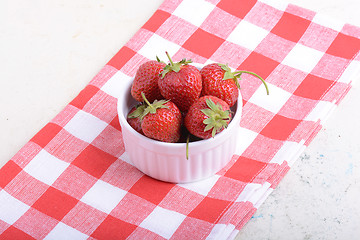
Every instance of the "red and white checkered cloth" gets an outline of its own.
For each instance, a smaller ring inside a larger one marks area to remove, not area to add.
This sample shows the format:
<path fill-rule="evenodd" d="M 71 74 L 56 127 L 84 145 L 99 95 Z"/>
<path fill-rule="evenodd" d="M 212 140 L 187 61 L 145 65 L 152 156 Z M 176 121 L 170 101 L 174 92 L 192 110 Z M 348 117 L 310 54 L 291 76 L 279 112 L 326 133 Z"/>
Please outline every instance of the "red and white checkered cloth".
<path fill-rule="evenodd" d="M 360 69 L 360 28 L 336 22 L 312 11 L 274 0 L 165 0 L 151 18 L 109 62 L 74 100 L 37 134 L 0 170 L 0 239 L 205 239 L 232 239 L 276 186 L 299 155 L 319 131 L 324 120 L 349 90 L 353 74 Z M 171 184 L 151 179 L 136 169 L 129 160 L 125 151 L 116 109 L 117 97 L 124 79 L 132 78 L 140 64 L 166 51 L 174 54 L 173 59 L 191 58 L 197 63 L 222 62 L 235 69 L 254 71 L 266 79 L 271 93 L 267 97 L 260 81 L 250 75 L 244 76 L 241 82 L 244 105 L 240 132 L 242 141 L 230 164 L 214 176 L 203 181 L 189 184 Z"/>

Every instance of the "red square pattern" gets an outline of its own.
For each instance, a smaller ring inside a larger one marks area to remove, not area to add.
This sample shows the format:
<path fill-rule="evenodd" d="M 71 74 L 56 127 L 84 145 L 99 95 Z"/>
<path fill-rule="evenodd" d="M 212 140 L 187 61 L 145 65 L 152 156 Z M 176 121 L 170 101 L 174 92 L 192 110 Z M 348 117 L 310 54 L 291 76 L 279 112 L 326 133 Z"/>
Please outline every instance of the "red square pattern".
<path fill-rule="evenodd" d="M 337 80 L 350 62 L 350 60 L 335 56 L 327 54 L 324 54 L 323 56 L 315 67 L 312 71 L 311 74 L 330 80 Z"/>
<path fill-rule="evenodd" d="M 224 41 L 224 39 L 218 37 L 210 33 L 199 28 L 199 29 L 195 31 L 193 35 L 184 43 L 183 47 L 197 54 L 206 58 L 210 58 L 211 56 L 218 48 Z"/>
<path fill-rule="evenodd" d="M 73 207 L 77 204 L 78 200 L 70 196 L 63 192 L 52 187 L 49 187 L 47 191 L 34 203 L 33 207 L 38 210 L 60 221 Z"/>
<path fill-rule="evenodd" d="M 233 15 L 242 19 L 244 18 L 253 7 L 257 1 L 255 0 L 222 0 L 218 3 L 217 7 L 218 7 L 228 12 Z"/>
<path fill-rule="evenodd" d="M 266 163 L 258 161 L 244 157 L 239 157 L 239 158 L 231 168 L 226 172 L 224 176 L 230 178 L 247 183 L 252 182 L 252 181 L 260 172 L 266 165 Z"/>
<path fill-rule="evenodd" d="M 43 127 L 31 140 L 33 142 L 37 144 L 43 148 L 61 131 L 62 127 L 59 126 L 53 123 L 49 123 Z"/>
<path fill-rule="evenodd" d="M 294 92 L 294 95 L 300 96 L 306 98 L 317 100 L 321 100 L 324 95 L 330 88 L 334 83 L 334 82 L 311 74 L 309 74 Z"/>
<path fill-rule="evenodd" d="M 64 127 L 76 114 L 79 110 L 79 109 L 69 104 L 64 108 L 64 109 L 53 118 L 51 122 L 56 124 L 62 127 Z"/>
<path fill-rule="evenodd" d="M 246 48 L 240 46 L 236 44 L 226 41 L 221 45 L 220 45 L 216 52 L 212 55 L 211 60 L 221 63 L 226 64 L 233 68 L 237 68 L 251 53 L 251 51 Z"/>
<path fill-rule="evenodd" d="M 89 145 L 87 142 L 83 141 L 80 139 L 75 137 L 64 129 L 62 129 L 49 143 L 44 149 L 52 155 L 66 162 L 70 163 Z"/>
<path fill-rule="evenodd" d="M 16 240 L 32 240 L 36 239 L 21 230 L 13 226 L 11 226 L 5 230 L 0 236 L 0 240 L 11 240 L 9 239 Z"/>
<path fill-rule="evenodd" d="M 21 171 L 4 189 L 12 196 L 30 206 L 36 202 L 39 197 L 47 190 L 49 186 L 46 184 L 34 178 L 30 175 L 24 171 Z"/>
<path fill-rule="evenodd" d="M 157 10 L 148 21 L 144 24 L 143 28 L 144 28 L 150 31 L 155 32 L 168 18 L 172 15 L 169 13 L 161 10 Z"/>
<path fill-rule="evenodd" d="M 216 183 L 212 188 L 210 191 L 207 196 L 210 197 L 228 201 L 235 201 L 237 198 L 239 194 L 244 188 L 247 184 L 243 182 L 240 182 L 232 178 L 224 177 L 220 177 Z"/>
<path fill-rule="evenodd" d="M 48 235 L 53 228 L 58 224 L 58 221 L 49 216 L 48 215 L 36 210 L 36 209 L 31 208 L 14 223 L 14 227 L 15 227 L 23 231 L 36 239 L 44 239 L 46 235 Z M 57 203 L 60 204 L 62 203 Z"/>
<path fill-rule="evenodd" d="M 22 169 L 17 164 L 10 160 L 4 166 L 0 168 L 0 188 L 5 188 L 6 185 L 10 182 L 20 173 Z"/>
<path fill-rule="evenodd" d="M 136 52 L 129 48 L 125 46 L 124 46 L 117 52 L 107 64 L 114 67 L 119 70 L 120 69 L 136 54 Z"/>
<path fill-rule="evenodd" d="M 115 217 L 123 221 L 136 225 L 140 225 L 140 224 L 153 210 L 157 206 L 143 199 L 142 198 L 130 193 L 127 193 L 118 205 L 112 210 L 110 214 L 114 217 Z"/>
<path fill-rule="evenodd" d="M 91 144 L 102 150 L 114 156 L 119 157 L 124 153 L 125 149 L 121 132 L 111 126 L 107 126 L 94 140 Z"/>
<path fill-rule="evenodd" d="M 161 207 L 187 215 L 204 199 L 204 196 L 195 192 L 181 187 L 177 185 L 171 189 L 169 195 L 165 196 L 161 203 L 158 205 Z"/>
<path fill-rule="evenodd" d="M 287 140 L 290 135 L 295 129 L 299 124 L 302 121 L 285 117 L 277 114 L 274 117 L 260 133 L 265 136 L 271 139 L 278 140 Z"/>
<path fill-rule="evenodd" d="M 96 183 L 97 179 L 76 167 L 72 165 L 70 165 L 56 180 L 53 184 L 52 186 L 57 189 L 77 199 L 79 199 Z"/>
<path fill-rule="evenodd" d="M 301 71 L 291 67 L 285 65 L 279 64 L 275 69 L 268 77 L 266 80 L 267 82 L 272 84 L 289 92 L 292 93 L 294 92 L 305 78 L 307 74 Z"/>
<path fill-rule="evenodd" d="M 79 201 L 75 207 L 71 209 L 67 215 L 63 218 L 62 222 L 76 229 L 85 234 L 90 235 L 94 232 L 99 225 L 104 221 L 107 216 L 107 214 Z"/>
<path fill-rule="evenodd" d="M 105 65 L 95 76 L 90 82 L 89 84 L 94 86 L 100 89 L 118 70 L 115 68 L 109 65 Z"/>
<path fill-rule="evenodd" d="M 112 164 L 117 160 L 117 158 L 108 153 L 107 153 L 92 145 L 89 145 L 88 147 L 83 150 L 80 154 L 72 163 L 74 165 L 78 167 L 93 176 L 97 178 L 100 178 L 109 167 Z"/>
<path fill-rule="evenodd" d="M 312 22 L 307 29 L 302 37 L 299 41 L 299 43 L 322 52 L 325 52 L 331 44 L 334 39 L 335 39 L 338 33 L 336 31 L 318 24 Z"/>
<path fill-rule="evenodd" d="M 241 20 L 238 18 L 219 8 L 214 8 L 214 9 L 211 13 L 205 20 L 200 27 L 206 31 L 207 31 L 221 38 L 226 39 L 235 28 L 237 25 Z"/>
<path fill-rule="evenodd" d="M 78 95 L 78 96 L 73 99 L 70 103 L 72 105 L 80 109 L 84 109 L 83 108 L 86 104 L 99 90 L 99 88 L 92 85 L 87 85 Z"/>
<path fill-rule="evenodd" d="M 270 74 L 279 64 L 280 63 L 276 61 L 261 54 L 256 52 L 252 52 L 238 68 L 240 70 L 245 70 L 254 72 L 261 76 L 265 80 Z M 257 81 L 260 85 L 261 83 L 258 79 Z"/>
<path fill-rule="evenodd" d="M 242 156 L 255 160 L 262 162 L 269 162 L 280 148 L 283 144 L 285 142 L 278 140 L 269 138 L 265 136 L 259 134 L 250 145 L 244 152 Z M 264 129 L 268 128 L 266 126 Z"/>
<path fill-rule="evenodd" d="M 301 120 L 303 119 L 311 112 L 318 102 L 318 101 L 307 98 L 300 97 L 293 94 L 283 106 L 278 113 L 279 114 L 286 117 Z"/>
<path fill-rule="evenodd" d="M 231 204 L 232 202 L 227 201 L 208 197 L 205 197 L 201 202 L 188 216 L 191 217 L 199 219 L 212 223 L 217 223 L 218 221 Z M 213 211 L 209 211 L 210 208 Z"/>
<path fill-rule="evenodd" d="M 20 151 L 17 152 L 11 159 L 13 162 L 22 168 L 23 168 L 39 153 L 42 149 L 40 146 L 30 141 L 29 141 L 22 147 Z"/>
<path fill-rule="evenodd" d="M 109 125 L 113 127 L 119 131 L 121 131 L 121 124 L 120 126 L 118 115 L 116 115 L 110 123 Z"/>
<path fill-rule="evenodd" d="M 107 217 L 93 233 L 94 234 L 90 235 L 96 239 L 126 239 L 137 227 L 138 226 L 128 223 L 127 223 L 114 217 L 110 215 L 107 216 Z"/>
<path fill-rule="evenodd" d="M 111 184 L 112 185 L 124 190 L 128 191 L 144 174 L 136 168 L 133 166 L 125 162 L 120 159 L 118 159 L 112 164 L 102 176 L 101 179 L 102 180 Z"/>
<path fill-rule="evenodd" d="M 89 113 L 107 123 L 110 123 L 117 114 L 117 100 L 115 97 L 111 96 L 100 90 L 91 98 L 83 108 L 84 111 Z"/>
<path fill-rule="evenodd" d="M 151 37 L 154 33 L 146 29 L 140 28 L 135 34 L 126 44 L 125 46 L 133 51 L 139 51 L 144 45 Z"/>
<path fill-rule="evenodd" d="M 360 39 L 352 36 L 346 35 L 342 33 L 339 33 L 328 49 L 326 53 L 336 56 L 348 59 L 353 59 L 355 56 L 360 50 Z"/>
<path fill-rule="evenodd" d="M 184 219 L 184 220 L 172 236 L 171 239 L 175 239 L 179 240 L 186 239 L 203 239 L 210 234 L 214 226 L 214 224 L 199 219 L 188 217 Z"/>
<path fill-rule="evenodd" d="M 159 28 L 156 32 L 156 34 L 157 34 L 165 39 L 166 39 L 179 45 L 183 45 L 186 40 L 197 30 L 197 27 L 184 20 L 183 19 L 173 15 L 166 20 Z M 178 30 L 181 29 L 181 31 Z"/>
<path fill-rule="evenodd" d="M 291 50 L 291 49 L 297 44 L 293 42 L 280 37 L 274 34 L 271 33 L 270 32 L 256 48 L 255 51 L 259 53 L 276 61 L 281 62 L 288 54 Z"/>
<path fill-rule="evenodd" d="M 275 114 L 269 111 L 262 108 L 257 105 L 250 102 L 247 102 L 243 107 L 241 120 L 240 122 L 240 126 L 248 129 L 258 133 L 259 132 L 264 128 L 269 121 L 273 118 Z"/>
<path fill-rule="evenodd" d="M 295 42 L 298 42 L 306 30 L 310 23 L 310 21 L 295 15 L 285 12 L 284 13 L 280 20 L 279 21 L 271 31 L 273 33 L 288 40 Z"/>
<path fill-rule="evenodd" d="M 160 203 L 169 192 L 175 185 L 175 184 L 165 182 L 161 182 L 149 177 L 145 175 L 137 181 L 132 187 L 129 191 L 129 192 L 141 197 L 142 198 L 149 201 L 150 202 L 154 203 L 156 205 Z"/>
<path fill-rule="evenodd" d="M 258 0 L 250 12 L 245 16 L 244 20 L 256 25 L 269 31 L 275 26 L 280 19 L 283 13 L 283 11 L 279 10 L 259 1 Z"/>

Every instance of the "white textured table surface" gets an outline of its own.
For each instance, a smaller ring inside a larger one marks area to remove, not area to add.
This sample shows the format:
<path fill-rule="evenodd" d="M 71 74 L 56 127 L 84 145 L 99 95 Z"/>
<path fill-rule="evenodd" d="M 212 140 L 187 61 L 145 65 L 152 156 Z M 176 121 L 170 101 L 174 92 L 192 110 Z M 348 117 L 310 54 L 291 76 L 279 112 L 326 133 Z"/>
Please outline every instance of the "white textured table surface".
<path fill-rule="evenodd" d="M 18 0 L 1 0 L 0 5 L 0 145 L 0 168 L 36 133 L 74 98 L 106 63 L 135 33 L 161 4 L 162 0 L 149 1 L 143 0 L 101 0 L 97 1 L 79 0 L 36 0 L 32 1 Z M 236 239 L 360 239 L 360 142 L 358 138 L 360 134 L 360 77 L 352 89 L 328 121 L 323 129 L 302 155 L 279 185 L 241 231 Z M 295 4 L 319 12 L 355 25 L 360 26 L 360 0 L 290 0 Z"/>

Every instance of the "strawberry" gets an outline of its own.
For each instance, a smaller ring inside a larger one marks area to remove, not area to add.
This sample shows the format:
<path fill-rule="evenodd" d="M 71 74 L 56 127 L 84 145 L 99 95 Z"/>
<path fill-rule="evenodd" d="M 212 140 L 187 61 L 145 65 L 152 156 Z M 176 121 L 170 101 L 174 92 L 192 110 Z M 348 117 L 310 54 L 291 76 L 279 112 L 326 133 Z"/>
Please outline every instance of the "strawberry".
<path fill-rule="evenodd" d="M 153 139 L 165 142 L 176 142 L 180 139 L 182 117 L 181 113 L 177 106 L 172 102 L 168 100 L 155 100 L 151 105 L 148 101 L 143 93 L 143 97 L 147 105 L 142 116 L 141 127 L 144 134 L 146 136 Z"/>
<path fill-rule="evenodd" d="M 245 73 L 253 75 L 257 77 L 262 81 L 266 89 L 268 95 L 269 93 L 268 88 L 264 80 L 260 76 L 255 73 L 247 71 L 240 71 L 232 72 L 230 68 L 226 64 L 213 63 L 207 65 L 203 67 L 200 71 L 202 77 L 203 85 L 202 95 L 210 95 L 215 96 L 227 102 L 230 107 L 236 103 L 239 94 L 237 89 L 240 89 L 239 81 L 242 74 Z"/>
<path fill-rule="evenodd" d="M 185 126 L 191 134 L 203 139 L 207 139 L 213 137 L 218 133 L 226 128 L 231 119 L 231 114 L 229 105 L 224 101 L 214 96 L 202 96 L 190 107 L 185 117 L 185 121 L 184 122 Z"/>
<path fill-rule="evenodd" d="M 151 102 L 157 99 L 162 99 L 158 85 L 158 80 L 160 76 L 161 71 L 162 71 L 166 64 L 157 59 L 157 61 L 154 60 L 148 61 L 140 65 L 135 75 L 131 89 L 131 94 L 135 100 L 142 103 L 143 99 L 141 93 L 142 91 L 146 95 L 148 100 Z"/>
<path fill-rule="evenodd" d="M 158 83 L 160 90 L 161 94 L 164 98 L 169 99 L 178 106 L 178 107 L 182 112 L 186 112 L 189 108 L 199 97 L 201 93 L 202 86 L 202 82 L 200 72 L 196 67 L 187 64 L 193 61 L 184 59 L 179 62 L 173 63 L 168 53 L 166 52 L 170 62 L 164 69 L 161 74 L 161 78 L 159 78 Z"/>
<path fill-rule="evenodd" d="M 140 104 L 138 105 L 133 107 L 129 112 L 127 116 L 127 121 L 131 127 L 141 134 L 143 134 L 143 132 L 141 126 L 141 117 L 143 114 L 146 106 L 144 104 Z"/>

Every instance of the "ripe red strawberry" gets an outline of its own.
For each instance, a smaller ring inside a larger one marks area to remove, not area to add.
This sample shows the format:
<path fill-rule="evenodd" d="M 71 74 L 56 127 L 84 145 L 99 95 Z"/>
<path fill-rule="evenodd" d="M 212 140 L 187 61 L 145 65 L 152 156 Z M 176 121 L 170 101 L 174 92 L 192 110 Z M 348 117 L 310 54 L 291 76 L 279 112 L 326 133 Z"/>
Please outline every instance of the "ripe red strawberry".
<path fill-rule="evenodd" d="M 142 118 L 141 127 L 145 136 L 157 140 L 165 142 L 176 142 L 180 139 L 182 117 L 181 113 L 177 106 L 173 102 L 166 100 L 155 100 L 151 105 L 147 100 L 144 95 L 144 100 L 148 105 L 145 109 Z"/>
<path fill-rule="evenodd" d="M 196 67 L 187 64 L 193 61 L 184 59 L 174 64 L 167 52 L 166 53 L 170 61 L 170 62 L 163 70 L 161 78 L 159 78 L 158 83 L 160 90 L 161 94 L 164 98 L 169 99 L 177 105 L 182 112 L 186 112 L 189 108 L 199 97 L 201 93 L 202 86 L 202 82 L 200 72 Z"/>
<path fill-rule="evenodd" d="M 230 107 L 234 105 L 238 98 L 239 93 L 238 92 L 240 88 L 239 81 L 242 73 L 246 73 L 258 77 L 264 84 L 268 95 L 269 94 L 267 86 L 264 80 L 260 76 L 255 73 L 247 71 L 238 71 L 232 72 L 230 68 L 227 65 L 215 63 L 205 65 L 200 71 L 202 77 L 203 85 L 202 95 L 210 95 L 215 96 L 223 100 L 228 103 Z"/>
<path fill-rule="evenodd" d="M 144 104 L 140 104 L 138 105 L 133 107 L 129 112 L 127 116 L 127 121 L 131 127 L 141 134 L 143 134 L 143 132 L 141 126 L 141 117 L 143 114 L 146 106 Z"/>
<path fill-rule="evenodd" d="M 131 89 L 131 94 L 136 101 L 141 102 L 143 101 L 141 94 L 143 91 L 149 101 L 152 102 L 157 99 L 162 99 L 158 85 L 158 80 L 162 71 L 166 64 L 162 62 L 158 59 L 157 61 L 153 60 L 143 63 L 138 69 L 135 75 Z"/>
<path fill-rule="evenodd" d="M 230 107 L 226 102 L 214 96 L 202 96 L 190 107 L 185 117 L 185 126 L 191 134 L 203 139 L 207 139 L 213 137 L 218 133 L 226 128 L 231 119 Z"/>

